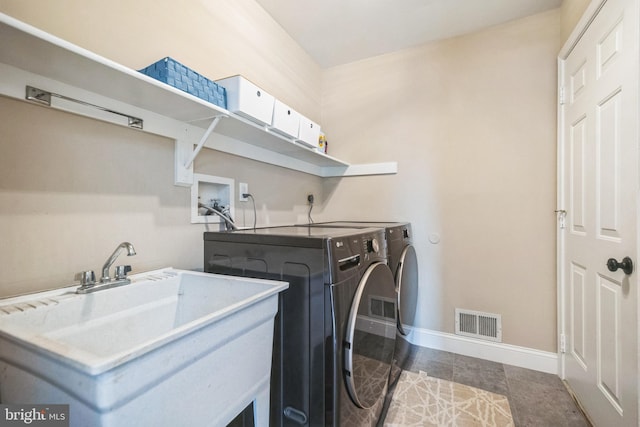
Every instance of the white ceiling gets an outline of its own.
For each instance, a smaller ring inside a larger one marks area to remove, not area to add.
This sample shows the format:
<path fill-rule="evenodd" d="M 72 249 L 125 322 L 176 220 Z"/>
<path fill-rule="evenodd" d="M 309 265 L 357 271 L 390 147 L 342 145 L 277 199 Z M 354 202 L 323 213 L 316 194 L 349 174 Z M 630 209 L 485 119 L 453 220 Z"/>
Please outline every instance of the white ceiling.
<path fill-rule="evenodd" d="M 308 53 L 323 68 L 334 66 L 390 52 L 436 40 L 456 36 L 558 7 L 563 0 L 256 0 Z"/>

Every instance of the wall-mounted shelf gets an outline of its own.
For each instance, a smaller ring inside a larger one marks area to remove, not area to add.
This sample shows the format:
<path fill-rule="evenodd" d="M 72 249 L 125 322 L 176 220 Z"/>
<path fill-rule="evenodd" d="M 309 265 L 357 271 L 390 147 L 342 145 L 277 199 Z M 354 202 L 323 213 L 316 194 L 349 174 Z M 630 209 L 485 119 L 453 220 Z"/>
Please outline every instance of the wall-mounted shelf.
<path fill-rule="evenodd" d="M 61 94 L 144 120 L 144 131 L 176 139 L 176 184 L 189 185 L 193 178 L 193 167 L 180 169 L 215 116 L 225 116 L 216 126 L 212 136 L 205 141 L 204 146 L 229 153 L 323 177 L 388 174 L 397 173 L 397 162 L 361 165 L 353 165 L 306 147 L 215 105 L 174 88 L 126 67 L 42 31 L 6 15 L 0 15 L 0 94 L 19 99 L 25 99 L 25 86 L 31 86 Z M 57 108 L 124 125 L 121 117 L 112 117 L 108 114 L 70 103 L 59 102 Z"/>

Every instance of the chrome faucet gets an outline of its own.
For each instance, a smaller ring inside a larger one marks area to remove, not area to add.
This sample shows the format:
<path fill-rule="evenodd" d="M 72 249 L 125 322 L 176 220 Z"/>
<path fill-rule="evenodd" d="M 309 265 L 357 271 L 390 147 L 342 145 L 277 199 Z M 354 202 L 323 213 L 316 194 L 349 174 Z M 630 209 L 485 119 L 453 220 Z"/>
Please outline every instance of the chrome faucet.
<path fill-rule="evenodd" d="M 234 222 L 230 216 L 230 212 L 228 207 L 220 209 L 220 206 L 216 203 L 213 207 L 207 206 L 201 203 L 198 203 L 198 207 L 206 210 L 210 213 L 220 216 L 224 221 L 226 231 L 227 230 L 237 230 L 237 227 Z"/>
<path fill-rule="evenodd" d="M 137 254 L 132 244 L 128 242 L 121 242 L 102 267 L 102 276 L 98 284 L 95 280 L 95 275 L 93 271 L 86 271 L 79 274 L 81 285 L 76 292 L 81 294 L 90 293 L 98 290 L 110 288 L 127 284 L 131 282 L 125 275 L 132 270 L 130 265 L 123 265 L 115 267 L 115 276 L 113 279 L 109 277 L 109 270 L 122 250 L 126 248 L 128 257 Z"/>
<path fill-rule="evenodd" d="M 107 283 L 113 280 L 109 276 L 109 270 L 112 265 L 123 249 L 127 248 L 127 256 L 131 256 L 136 255 L 135 249 L 131 243 L 127 242 L 122 242 L 114 251 L 104 264 L 102 268 L 102 276 L 100 280 L 101 283 Z M 116 280 L 118 277 L 121 274 L 116 274 Z"/>

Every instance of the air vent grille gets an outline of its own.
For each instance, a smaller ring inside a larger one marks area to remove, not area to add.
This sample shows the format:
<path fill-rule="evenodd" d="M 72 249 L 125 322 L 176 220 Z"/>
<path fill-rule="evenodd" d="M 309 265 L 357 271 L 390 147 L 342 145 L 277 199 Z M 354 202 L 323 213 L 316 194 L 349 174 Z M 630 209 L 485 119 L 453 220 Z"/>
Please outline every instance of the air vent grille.
<path fill-rule="evenodd" d="M 456 308 L 455 313 L 455 334 L 482 339 L 498 342 L 502 342 L 502 336 L 501 315 L 497 314 L 481 312 Z"/>
<path fill-rule="evenodd" d="M 395 320 L 396 308 L 395 300 L 379 296 L 369 296 L 369 316 L 376 318 L 391 320 Z"/>

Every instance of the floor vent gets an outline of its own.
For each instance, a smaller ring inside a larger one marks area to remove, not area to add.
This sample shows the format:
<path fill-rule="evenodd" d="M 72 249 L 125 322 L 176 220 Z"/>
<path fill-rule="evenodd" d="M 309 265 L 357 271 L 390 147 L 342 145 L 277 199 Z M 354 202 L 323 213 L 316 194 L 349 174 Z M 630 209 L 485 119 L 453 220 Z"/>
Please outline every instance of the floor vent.
<path fill-rule="evenodd" d="M 369 316 L 376 318 L 384 319 L 389 320 L 395 320 L 396 309 L 395 300 L 379 296 L 369 296 Z"/>
<path fill-rule="evenodd" d="M 455 308 L 455 334 L 498 342 L 502 342 L 502 338 L 501 315 L 461 309 Z"/>

